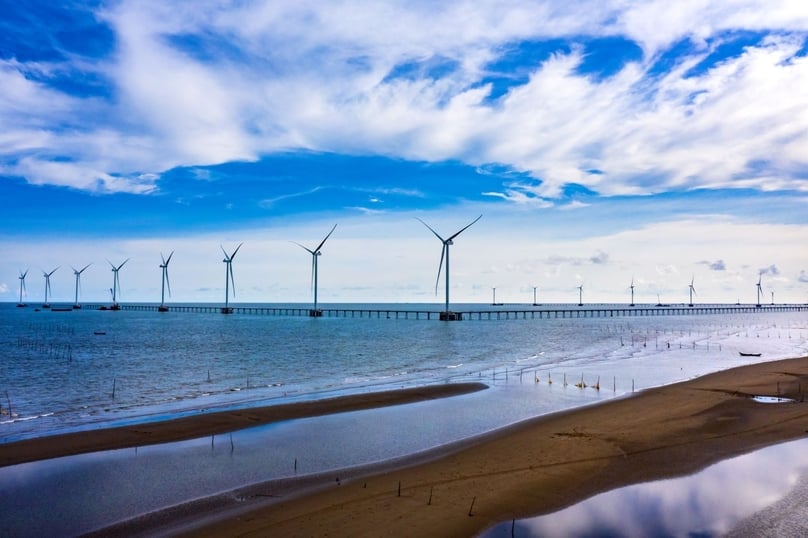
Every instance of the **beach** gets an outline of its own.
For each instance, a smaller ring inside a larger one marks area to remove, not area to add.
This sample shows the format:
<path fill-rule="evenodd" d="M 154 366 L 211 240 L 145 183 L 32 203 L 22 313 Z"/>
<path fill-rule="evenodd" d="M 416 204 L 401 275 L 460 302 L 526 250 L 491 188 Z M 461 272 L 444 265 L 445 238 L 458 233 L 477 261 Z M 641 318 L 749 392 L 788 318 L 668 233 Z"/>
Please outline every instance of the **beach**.
<path fill-rule="evenodd" d="M 692 473 L 712 463 L 770 445 L 804 437 L 808 428 L 808 408 L 803 401 L 803 391 L 808 385 L 808 357 L 733 368 L 680 383 L 658 387 L 599 404 L 537 418 L 404 460 L 260 484 L 130 521 L 101 532 L 106 535 L 185 534 L 191 536 L 372 536 L 472 536 L 502 521 L 552 512 L 595 494 L 629 484 Z M 221 432 L 259 423 L 262 409 L 220 414 L 215 422 L 203 423 L 203 417 L 188 418 L 196 434 L 205 435 L 210 426 Z M 25 441 L 26 451 L 39 442 L 50 446 L 51 455 L 72 453 L 73 447 L 59 443 L 59 437 Z M 378 394 L 355 395 L 351 408 L 379 405 Z M 173 428 L 170 423 L 148 436 L 153 443 L 168 440 Z M 754 401 L 753 396 L 789 397 L 792 401 L 774 404 Z M 103 430 L 78 433 L 91 446 L 93 437 L 111 436 Z M 426 397 L 418 391 L 398 393 L 394 401 Z M 340 398 L 320 403 L 322 413 L 341 405 Z M 21 448 L 17 442 L 2 446 L 7 453 Z M 283 413 L 292 413 L 298 404 L 290 404 Z M 271 420 L 282 420 L 276 408 Z M 468 386 L 461 390 L 474 390 L 480 387 Z"/>

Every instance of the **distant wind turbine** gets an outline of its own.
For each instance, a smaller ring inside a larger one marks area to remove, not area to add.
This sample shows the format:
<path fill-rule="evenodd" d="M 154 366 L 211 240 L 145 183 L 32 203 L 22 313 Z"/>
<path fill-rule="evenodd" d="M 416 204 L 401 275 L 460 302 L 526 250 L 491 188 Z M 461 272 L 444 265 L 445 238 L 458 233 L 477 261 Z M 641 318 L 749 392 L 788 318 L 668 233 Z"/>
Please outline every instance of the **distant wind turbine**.
<path fill-rule="evenodd" d="M 583 306 L 582 299 L 583 282 L 577 288 L 579 291 L 579 301 L 578 306 Z"/>
<path fill-rule="evenodd" d="M 634 288 L 635 290 L 634 282 L 634 278 L 632 277 L 630 288 L 631 292 L 631 301 L 630 306 L 633 307 L 635 306 L 634 299 Z"/>
<path fill-rule="evenodd" d="M 25 283 L 25 279 L 28 272 L 28 268 L 25 272 L 20 271 L 20 276 L 18 277 L 20 281 L 20 299 L 17 307 L 24 307 L 27 305 L 23 301 L 23 294 L 27 295 L 26 290 Z"/>
<path fill-rule="evenodd" d="M 445 268 L 445 309 L 439 318 L 442 320 L 457 320 L 461 319 L 459 314 L 454 313 L 449 311 L 449 292 L 450 288 L 449 269 L 449 247 L 453 244 L 453 240 L 468 228 L 482 218 L 482 214 L 470 223 L 446 239 L 442 237 L 433 229 L 421 219 L 417 217 L 415 218 L 427 227 L 442 243 L 442 250 L 436 282 L 436 286 L 435 291 L 436 295 L 442 267 L 445 258 L 446 263 Z"/>
<path fill-rule="evenodd" d="M 537 298 L 536 296 L 537 292 L 537 288 L 535 285 L 533 288 L 533 306 L 538 306 L 537 302 Z"/>
<path fill-rule="evenodd" d="M 44 301 L 43 308 L 50 308 L 50 304 L 48 302 L 48 298 L 50 291 L 51 293 L 50 278 L 51 276 L 60 266 L 52 270 L 50 273 L 48 273 L 43 271 L 43 275 L 45 279 L 45 297 Z"/>
<path fill-rule="evenodd" d="M 80 276 L 92 263 L 88 264 L 80 270 L 77 270 L 71 266 L 73 270 L 75 277 L 75 292 L 73 309 L 80 309 L 81 307 L 78 301 L 80 286 Z"/>
<path fill-rule="evenodd" d="M 689 285 L 689 298 L 690 296 L 689 305 L 690 307 L 694 306 L 693 303 L 693 297 L 696 293 L 696 291 L 694 287 L 694 279 L 695 277 L 694 274 Z"/>
<path fill-rule="evenodd" d="M 163 256 L 161 252 L 161 257 L 162 263 L 159 267 L 162 269 L 161 303 L 157 310 L 160 312 L 167 312 L 169 308 L 165 306 L 165 295 L 166 285 L 168 288 L 169 296 L 171 295 L 170 284 L 168 274 L 168 266 L 171 259 L 173 255 L 174 251 L 172 251 L 166 260 Z"/>
<path fill-rule="evenodd" d="M 774 297 L 774 292 L 772 289 L 771 294 L 771 304 L 773 305 L 775 304 Z"/>
<path fill-rule="evenodd" d="M 229 293 L 230 285 L 232 282 L 234 298 L 235 296 L 235 286 L 232 267 L 232 262 L 243 243 L 242 241 L 230 256 L 220 244 L 220 247 L 225 257 L 222 262 L 226 264 L 226 290 L 225 305 L 221 311 L 224 314 L 233 314 L 233 309 L 229 305 Z"/>
<path fill-rule="evenodd" d="M 113 287 L 111 288 L 112 296 L 112 309 L 115 310 L 121 309 L 117 302 L 117 297 L 120 292 L 119 275 L 119 270 L 131 259 L 128 258 L 118 266 L 115 266 L 111 261 L 107 260 L 111 267 L 113 274 Z"/>
<path fill-rule="evenodd" d="M 299 243 L 293 241 L 291 242 L 301 247 L 312 255 L 311 283 L 313 290 L 313 299 L 314 301 L 313 308 L 310 312 L 310 316 L 315 317 L 319 317 L 322 315 L 322 311 L 318 309 L 318 257 L 321 256 L 321 249 L 327 240 L 337 227 L 336 223 L 331 230 L 316 248 L 312 250 Z"/>
<path fill-rule="evenodd" d="M 757 302 L 756 306 L 761 308 L 761 298 L 762 288 L 761 284 L 762 280 L 762 273 L 763 272 L 759 273 L 759 279 L 756 286 L 757 286 Z"/>

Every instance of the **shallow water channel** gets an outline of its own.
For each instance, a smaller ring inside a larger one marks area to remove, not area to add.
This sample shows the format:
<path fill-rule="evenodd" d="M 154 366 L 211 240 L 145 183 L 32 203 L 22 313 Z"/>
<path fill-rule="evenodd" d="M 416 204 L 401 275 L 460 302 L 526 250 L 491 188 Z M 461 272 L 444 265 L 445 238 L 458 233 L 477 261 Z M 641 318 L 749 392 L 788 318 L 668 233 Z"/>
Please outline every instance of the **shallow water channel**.
<path fill-rule="evenodd" d="M 808 536 L 808 438 L 774 446 L 717 463 L 691 476 L 632 485 L 600 494 L 557 512 L 529 519 L 505 522 L 483 533 L 482 538 L 527 537 L 636 537 L 659 536 Z"/>

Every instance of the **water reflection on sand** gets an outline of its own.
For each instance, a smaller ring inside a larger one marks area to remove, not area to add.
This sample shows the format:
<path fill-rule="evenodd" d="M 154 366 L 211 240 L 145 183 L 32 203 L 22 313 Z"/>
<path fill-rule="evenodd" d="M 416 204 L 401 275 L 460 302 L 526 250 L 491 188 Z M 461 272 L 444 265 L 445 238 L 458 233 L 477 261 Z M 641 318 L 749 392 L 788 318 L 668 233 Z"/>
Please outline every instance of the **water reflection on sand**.
<path fill-rule="evenodd" d="M 558 512 L 530 519 L 504 523 L 482 534 L 485 538 L 504 537 L 558 537 L 579 536 L 641 537 L 652 536 L 723 536 L 729 533 L 738 536 L 808 536 L 808 511 L 805 507 L 808 500 L 808 438 L 775 446 L 718 463 L 690 476 L 635 485 L 600 494 Z"/>

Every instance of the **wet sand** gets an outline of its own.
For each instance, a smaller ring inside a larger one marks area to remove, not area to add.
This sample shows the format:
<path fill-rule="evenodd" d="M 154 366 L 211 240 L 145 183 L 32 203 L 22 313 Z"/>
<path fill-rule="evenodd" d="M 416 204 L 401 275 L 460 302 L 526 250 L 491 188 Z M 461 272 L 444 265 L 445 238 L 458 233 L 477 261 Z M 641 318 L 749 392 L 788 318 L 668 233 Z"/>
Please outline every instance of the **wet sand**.
<path fill-rule="evenodd" d="M 808 430 L 808 404 L 803 403 L 802 390 L 808 387 L 808 357 L 742 367 L 655 389 L 581 409 L 541 417 L 406 460 L 301 478 L 269 482 L 182 506 L 104 530 L 103 536 L 164 533 L 203 536 L 472 536 L 501 521 L 555 511 L 597 493 L 629 484 L 691 473 L 717 461 L 780 442 L 805 437 Z M 0 445 L 0 464 L 91 450 L 131 446 L 227 432 L 273 420 L 386 405 L 447 395 L 459 387 L 464 391 L 479 390 L 478 384 L 431 387 L 290 405 L 280 409 L 252 409 L 200 415 L 166 423 L 157 423 Z M 754 402 L 753 395 L 790 397 L 795 402 L 772 404 Z M 570 385 L 566 390 L 582 390 Z"/>
<path fill-rule="evenodd" d="M 780 442 L 804 437 L 808 431 L 808 404 L 803 402 L 802 391 L 808 388 L 808 357 L 736 368 L 581 409 L 530 420 L 453 448 L 451 453 L 420 464 L 378 472 L 359 473 L 351 478 L 320 477 L 326 487 L 299 497 L 283 483 L 273 483 L 241 492 L 243 506 L 236 512 L 208 513 L 211 519 L 184 531 L 195 536 L 472 536 L 500 522 L 555 511 L 597 493 L 630 484 L 691 473 L 717 461 Z M 757 403 L 749 397 L 754 395 L 781 396 L 796 400 L 791 403 Z"/>
<path fill-rule="evenodd" d="M 366 393 L 294 403 L 216 412 L 203 411 L 193 415 L 166 421 L 144 423 L 112 428 L 76 432 L 0 444 L 0 467 L 51 458 L 107 450 L 135 447 L 193 439 L 232 432 L 247 428 L 281 421 L 398 405 L 465 394 L 485 389 L 487 385 L 480 383 L 460 383 L 456 384 L 432 385 L 395 390 Z"/>

